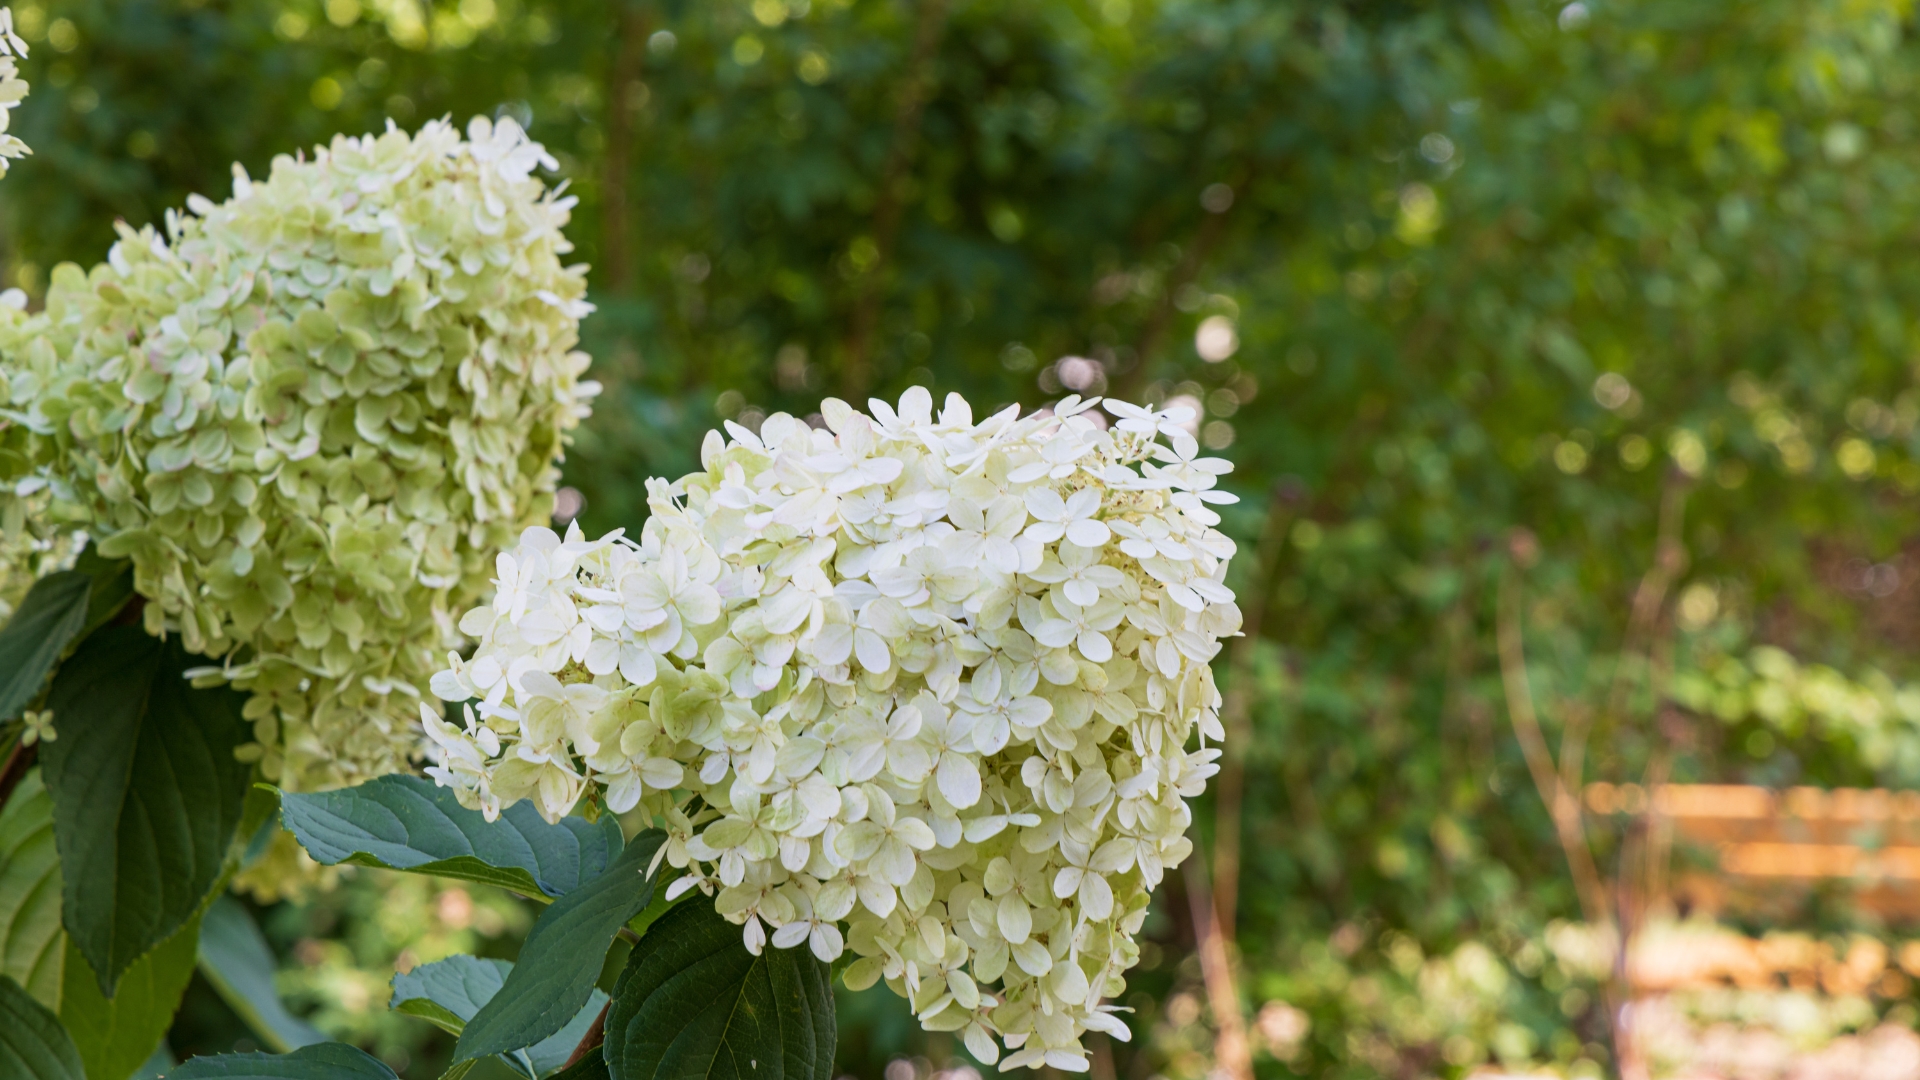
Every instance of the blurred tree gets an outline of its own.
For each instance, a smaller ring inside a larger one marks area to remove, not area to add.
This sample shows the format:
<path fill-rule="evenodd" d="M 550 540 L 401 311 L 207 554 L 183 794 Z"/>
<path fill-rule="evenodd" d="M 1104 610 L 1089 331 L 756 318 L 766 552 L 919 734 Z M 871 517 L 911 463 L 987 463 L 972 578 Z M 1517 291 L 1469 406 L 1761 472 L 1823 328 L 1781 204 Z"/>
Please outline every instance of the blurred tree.
<path fill-rule="evenodd" d="M 707 426 L 925 383 L 982 402 L 1039 404 L 1070 391 L 1189 402 L 1203 443 L 1234 458 L 1242 597 L 1259 630 L 1223 660 L 1233 733 L 1217 818 L 1202 822 L 1206 873 L 1170 882 L 1132 996 L 1135 1043 L 1095 1055 L 1104 1076 L 1196 1078 L 1212 1066 L 1207 997 L 1245 1007 L 1258 1072 L 1342 1077 L 1455 1071 L 1495 1058 L 1601 1062 L 1613 1052 L 1604 1000 L 1542 945 L 1553 921 L 1580 918 L 1579 851 L 1608 879 L 1634 858 L 1634 823 L 1553 820 L 1534 782 L 1673 777 L 1774 783 L 1920 783 L 1920 757 L 1872 754 L 1842 728 L 1778 728 L 1669 707 L 1671 677 L 1765 641 L 1808 659 L 1911 676 L 1914 620 L 1920 281 L 1907 268 L 1920 198 L 1919 53 L 1906 0 L 1357 3 L 1233 0 L 544 0 L 74 0 L 54 6 L 15 5 L 33 52 L 17 130 L 37 151 L 0 188 L 9 279 L 35 293 L 54 261 L 98 259 L 114 218 L 151 221 L 192 192 L 223 195 L 234 159 L 251 170 L 330 135 L 447 114 L 513 114 L 556 151 L 580 201 L 572 234 L 596 276 L 590 347 L 608 389 L 568 468 L 593 531 L 642 521 L 645 476 L 685 471 Z M 1514 685 L 1529 687 L 1548 771 L 1509 734 Z M 875 1076 L 905 1029 L 845 1044 L 848 1070 Z M 1191 958 L 1211 912 L 1238 940 L 1207 966 Z"/>

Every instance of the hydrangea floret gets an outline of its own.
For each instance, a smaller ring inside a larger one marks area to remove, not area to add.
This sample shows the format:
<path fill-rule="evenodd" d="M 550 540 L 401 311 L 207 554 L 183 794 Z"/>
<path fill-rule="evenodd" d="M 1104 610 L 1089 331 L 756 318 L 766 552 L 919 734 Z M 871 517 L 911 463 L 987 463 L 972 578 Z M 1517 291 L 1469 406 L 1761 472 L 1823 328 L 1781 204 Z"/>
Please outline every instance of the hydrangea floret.
<path fill-rule="evenodd" d="M 0 178 L 5 175 L 12 160 L 31 154 L 30 146 L 8 131 L 11 113 L 29 93 L 29 86 L 19 73 L 17 60 L 28 57 L 28 44 L 15 32 L 11 8 L 0 8 Z"/>
<path fill-rule="evenodd" d="M 461 618 L 478 651 L 433 678 L 437 697 L 464 704 L 459 725 L 422 704 L 423 721 L 437 745 L 433 776 L 487 816 L 522 798 L 557 820 L 589 792 L 616 813 L 638 808 L 666 825 L 665 860 L 684 871 L 669 892 L 705 891 L 753 949 L 806 946 L 824 960 L 856 954 L 844 977 L 856 989 L 884 978 L 929 1030 L 956 1031 L 983 1061 L 1082 1070 L 1085 1030 L 1128 1036 L 1107 999 L 1123 991 L 1152 888 L 1191 851 L 1189 804 L 1216 770 L 1220 699 L 1208 664 L 1241 621 L 1224 577 L 1235 545 L 1216 529 L 1225 461 L 1200 457 L 1183 415 L 1107 401 L 1111 425 L 1076 398 L 1024 419 L 1013 407 L 976 422 L 966 401 L 951 395 L 936 418 L 928 391 L 914 388 L 894 408 L 875 400 L 871 416 L 829 399 L 820 429 L 783 414 L 707 436 L 700 473 L 649 483 L 651 513 L 638 539 L 531 528 L 498 560 L 495 599 Z"/>
<path fill-rule="evenodd" d="M 18 420 L 40 438 L 38 481 L 87 525 L 107 557 L 131 557 L 149 631 L 180 634 L 188 648 L 220 662 L 199 676 L 245 689 L 265 776 L 292 790 L 332 787 L 404 768 L 423 742 L 414 717 L 444 650 L 457 644 L 456 615 L 486 594 L 492 557 L 531 523 L 548 519 L 563 446 L 599 387 L 582 378 L 588 357 L 575 349 L 586 289 L 584 267 L 566 265 L 563 229 L 573 202 L 532 175 L 555 162 L 511 121 L 480 118 L 462 135 L 448 123 L 333 142 L 301 157 L 276 157 L 267 180 L 255 181 L 236 165 L 234 196 L 219 205 L 197 195 L 160 230 L 124 228 L 105 265 L 57 270 L 47 308 L 70 347 L 13 352 L 9 394 Z"/>

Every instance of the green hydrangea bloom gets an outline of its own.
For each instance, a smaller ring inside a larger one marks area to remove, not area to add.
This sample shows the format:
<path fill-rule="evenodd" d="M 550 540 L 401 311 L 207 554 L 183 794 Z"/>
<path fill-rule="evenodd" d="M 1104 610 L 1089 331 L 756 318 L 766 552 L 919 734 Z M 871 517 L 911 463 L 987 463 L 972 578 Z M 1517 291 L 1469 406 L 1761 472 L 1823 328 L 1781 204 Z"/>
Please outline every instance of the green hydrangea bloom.
<path fill-rule="evenodd" d="M 246 689 L 265 774 L 291 790 L 343 785 L 402 768 L 418 744 L 417 705 L 444 651 L 459 640 L 454 618 L 486 591 L 494 553 L 549 515 L 563 447 L 599 386 L 581 378 L 589 360 L 575 348 L 586 288 L 584 267 L 563 264 L 571 200 L 530 175 L 555 163 L 511 121 L 474 120 L 464 141 L 450 124 L 335 141 L 306 158 L 279 156 L 261 183 L 236 166 L 234 197 L 218 205 L 197 196 L 160 231 L 124 228 L 107 261 L 82 277 L 74 267 L 56 273 L 46 321 L 74 342 L 58 356 L 15 356 L 12 396 L 39 442 L 21 451 L 98 537 L 103 555 L 132 558 L 150 632 L 180 634 L 190 649 L 221 661 L 204 676 Z"/>
<path fill-rule="evenodd" d="M 26 312 L 27 295 L 17 288 L 0 292 L 0 356 L 7 359 L 6 379 L 0 379 L 0 621 L 10 616 L 36 579 L 54 571 L 69 568 L 86 538 L 70 521 L 60 521 L 54 513 L 53 495 L 38 465 L 57 444 L 37 434 L 28 419 L 44 372 L 57 372 L 62 354 L 72 345 L 74 321 L 65 317 L 65 302 L 57 300 L 40 313 Z"/>

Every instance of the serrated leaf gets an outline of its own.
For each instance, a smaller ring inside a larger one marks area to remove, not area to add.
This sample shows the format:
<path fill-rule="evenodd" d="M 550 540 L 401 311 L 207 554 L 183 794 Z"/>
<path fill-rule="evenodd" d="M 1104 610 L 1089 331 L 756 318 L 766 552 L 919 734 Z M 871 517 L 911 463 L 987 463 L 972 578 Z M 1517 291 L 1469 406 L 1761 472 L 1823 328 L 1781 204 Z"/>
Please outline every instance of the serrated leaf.
<path fill-rule="evenodd" d="M 71 1037 L 51 1011 L 37 1001 L 11 977 L 0 976 L 0 1075 L 12 1080 L 85 1080 L 84 1064 Z"/>
<path fill-rule="evenodd" d="M 745 949 L 740 928 L 718 915 L 710 903 L 698 898 L 671 909 L 640 939 L 616 986 L 605 1029 L 605 1055 L 612 1080 L 831 1080 L 836 1036 L 828 968 L 803 947 L 781 949 L 769 946 L 757 958 Z"/>
<path fill-rule="evenodd" d="M 349 863 L 416 872 L 498 886 L 538 899 L 561 896 L 598 875 L 618 854 L 622 846 L 618 824 L 608 815 L 595 824 L 576 817 L 548 825 L 526 801 L 507 808 L 495 822 L 487 822 L 481 813 L 460 806 L 452 791 L 420 777 L 392 775 L 350 788 L 321 793 L 281 795 L 282 822 L 316 860 L 326 865 Z"/>
<path fill-rule="evenodd" d="M 194 689 L 181 672 L 204 661 L 188 655 L 176 639 L 162 643 L 137 626 L 113 626 L 91 635 L 61 667 L 48 698 L 58 738 L 42 748 L 43 773 L 53 799 L 55 834 L 63 871 L 63 923 L 108 997 L 127 967 L 195 916 L 221 876 L 244 807 L 249 771 L 232 753 L 249 734 L 240 714 L 245 695 L 226 687 Z"/>
<path fill-rule="evenodd" d="M 200 925 L 197 916 L 171 938 L 127 968 L 112 999 L 103 998 L 86 960 L 69 937 L 65 962 L 71 977 L 65 980 L 59 1018 L 73 1036 L 92 1080 L 117 1080 L 128 1076 L 151 1057 L 166 1033 L 193 972 Z"/>
<path fill-rule="evenodd" d="M 534 924 L 503 987 L 468 1024 L 455 1048 L 455 1060 L 471 1059 L 532 1045 L 553 1035 L 577 1015 L 592 995 L 602 959 L 622 926 L 650 904 L 655 881 L 646 873 L 666 834 L 651 829 L 635 837 L 605 872 L 553 903 Z"/>
<path fill-rule="evenodd" d="M 498 993 L 514 965 L 502 960 L 456 955 L 394 977 L 391 1009 L 423 1018 L 458 1036 L 476 1013 Z M 585 1004 L 567 1025 L 537 1044 L 498 1055 L 524 1076 L 538 1078 L 557 1069 L 568 1059 L 609 999 L 605 993 L 595 988 Z"/>
<path fill-rule="evenodd" d="M 198 944 L 198 965 L 208 982 L 269 1049 L 280 1052 L 327 1041 L 327 1037 L 287 1011 L 274 986 L 275 960 L 267 942 L 244 905 L 229 895 L 216 896 L 202 920 Z"/>
<path fill-rule="evenodd" d="M 286 1054 L 247 1053 L 195 1057 L 175 1069 L 166 1080 L 399 1080 L 393 1070 L 377 1059 L 348 1044 L 332 1042 L 304 1047 Z"/>
<path fill-rule="evenodd" d="M 587 1003 L 568 1024 L 552 1035 L 531 1047 L 506 1057 L 510 1060 L 523 1054 L 530 1066 L 529 1074 L 538 1077 L 550 1076 L 564 1066 L 610 1001 L 609 995 L 595 987 Z"/>
<path fill-rule="evenodd" d="M 52 803 L 37 769 L 28 772 L 0 812 L 0 972 L 21 984 L 39 1003 L 54 1011 L 59 1007 L 66 944 L 60 922 L 61 877 L 53 830 Z"/>
<path fill-rule="evenodd" d="M 86 626 L 92 578 L 83 572 L 71 570 L 53 573 L 34 582 L 16 610 L 0 630 L 0 720 L 14 720 L 37 697 L 64 651 Z"/>

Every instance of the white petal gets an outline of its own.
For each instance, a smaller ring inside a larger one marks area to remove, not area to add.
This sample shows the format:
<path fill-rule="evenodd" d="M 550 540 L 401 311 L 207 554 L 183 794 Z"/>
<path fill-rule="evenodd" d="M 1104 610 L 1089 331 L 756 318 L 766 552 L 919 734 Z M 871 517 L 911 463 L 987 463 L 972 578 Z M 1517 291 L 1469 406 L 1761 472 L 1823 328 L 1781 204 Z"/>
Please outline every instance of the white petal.
<path fill-rule="evenodd" d="M 1087 918 L 1096 921 L 1103 921 L 1110 917 L 1113 911 L 1114 899 L 1111 887 L 1104 877 L 1096 873 L 1085 873 L 1079 886 L 1079 899 L 1082 911 Z"/>
<path fill-rule="evenodd" d="M 771 938 L 772 943 L 778 948 L 791 949 L 809 937 L 810 923 L 803 921 L 793 921 L 775 930 Z"/>
<path fill-rule="evenodd" d="M 822 962 L 831 963 L 839 958 L 844 951 L 844 941 L 839 929 L 831 923 L 819 923 L 814 926 L 810 934 L 810 946 L 813 952 Z"/>
<path fill-rule="evenodd" d="M 875 631 L 864 628 L 855 631 L 853 644 L 854 652 L 863 668 L 874 674 L 884 674 L 892 665 L 892 656 L 886 645 L 885 640 Z"/>
<path fill-rule="evenodd" d="M 1065 537 L 1069 542 L 1088 548 L 1099 548 L 1110 540 L 1111 532 L 1107 525 L 1100 521 L 1089 519 L 1081 519 L 1075 521 L 1066 528 Z"/>
<path fill-rule="evenodd" d="M 956 809 L 965 809 L 977 804 L 981 795 L 981 781 L 976 765 L 964 755 L 949 751 L 943 754 L 937 769 L 936 782 L 941 795 Z"/>
<path fill-rule="evenodd" d="M 1002 937 L 1015 946 L 1028 940 L 1031 933 L 1032 920 L 1031 912 L 1025 902 L 1017 896 L 1010 894 L 999 899 L 996 912 L 996 923 Z"/>

